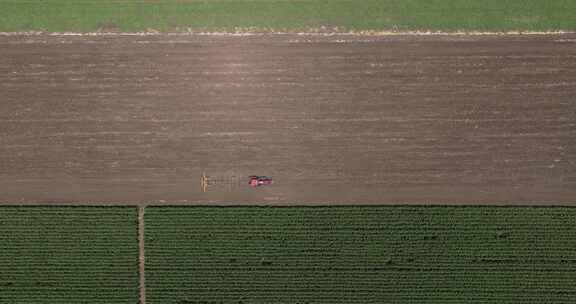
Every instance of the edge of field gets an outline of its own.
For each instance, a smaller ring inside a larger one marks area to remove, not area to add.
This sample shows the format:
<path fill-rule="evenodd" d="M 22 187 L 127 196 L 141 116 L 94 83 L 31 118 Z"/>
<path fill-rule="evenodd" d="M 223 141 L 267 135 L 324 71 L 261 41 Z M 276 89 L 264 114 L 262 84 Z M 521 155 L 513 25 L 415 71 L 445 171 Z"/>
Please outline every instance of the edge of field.
<path fill-rule="evenodd" d="M 576 31 L 505 31 L 501 32 L 479 31 L 455 31 L 451 32 L 439 31 L 358 31 L 336 32 L 316 32 L 312 31 L 304 32 L 266 32 L 244 31 L 239 30 L 232 32 L 201 32 L 197 31 L 177 32 L 164 32 L 152 31 L 130 32 L 105 32 L 101 31 L 95 32 L 57 32 L 35 31 L 0 32 L 0 36 L 79 36 L 83 37 L 102 36 L 200 36 L 245 37 L 287 36 L 333 37 L 338 36 L 361 37 L 409 36 L 451 36 L 455 37 L 462 36 L 535 36 L 558 35 L 575 35 Z"/>
<path fill-rule="evenodd" d="M 334 32 L 390 31 L 406 32 L 417 31 L 464 32 L 473 31 L 488 32 L 533 31 L 543 32 L 576 30 L 576 21 L 571 12 L 576 11 L 576 1 L 566 0 L 551 1 L 531 0 L 515 1 L 485 0 L 481 1 L 465 0 L 446 1 L 442 0 L 363 0 L 361 4 L 353 0 L 301 0 L 297 1 L 283 0 L 169 0 L 161 1 L 139 0 L 90 0 L 80 1 L 58 0 L 2 0 L 0 4 L 0 31 L 9 32 L 32 31 L 57 32 L 202 32 L 291 32 L 329 33 Z"/>
<path fill-rule="evenodd" d="M 325 202 L 307 203 L 300 202 L 290 203 L 283 202 L 281 203 L 259 202 L 247 203 L 232 203 L 214 202 L 210 203 L 202 202 L 174 202 L 170 203 L 166 202 L 127 202 L 123 203 L 115 202 L 57 202 L 53 201 L 24 203 L 18 202 L 0 201 L 0 208 L 7 207 L 39 208 L 50 207 L 97 207 L 106 208 L 113 207 L 138 208 L 179 208 L 183 207 L 198 208 L 259 208 L 263 209 L 270 208 L 306 208 L 311 209 L 334 208 L 367 208 L 390 207 L 431 208 L 501 208 L 505 209 L 512 208 L 532 208 L 537 209 L 560 208 L 576 208 L 576 202 L 563 201 L 561 202 L 543 202 L 513 203 L 509 202 L 485 203 L 435 203 L 431 202 L 413 203 L 384 202 L 378 203 L 329 203 Z"/>

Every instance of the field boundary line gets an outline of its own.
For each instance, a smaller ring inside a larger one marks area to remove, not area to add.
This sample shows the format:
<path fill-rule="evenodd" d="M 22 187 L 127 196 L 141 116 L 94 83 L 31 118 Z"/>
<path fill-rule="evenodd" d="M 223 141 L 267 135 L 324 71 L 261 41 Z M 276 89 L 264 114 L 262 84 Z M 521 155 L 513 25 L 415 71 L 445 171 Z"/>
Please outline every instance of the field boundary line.
<path fill-rule="evenodd" d="M 227 32 L 211 32 L 191 31 L 161 32 L 157 31 L 143 32 L 53 32 L 31 31 L 9 32 L 0 32 L 0 36 L 241 36 L 270 36 L 281 35 L 312 36 L 324 37 L 337 36 L 358 36 L 362 37 L 381 36 L 517 36 L 540 35 L 565 35 L 576 34 L 576 31 L 504 31 L 500 32 L 494 31 L 354 31 L 332 32 L 324 32 L 308 31 L 298 32 L 264 31 L 260 32 L 256 31 L 243 31 L 243 30 Z"/>
<path fill-rule="evenodd" d="M 140 205 L 138 208 L 138 259 L 139 268 L 138 266 L 139 274 L 139 304 L 146 304 L 146 291 L 145 268 L 145 218 L 144 220 L 146 206 Z"/>

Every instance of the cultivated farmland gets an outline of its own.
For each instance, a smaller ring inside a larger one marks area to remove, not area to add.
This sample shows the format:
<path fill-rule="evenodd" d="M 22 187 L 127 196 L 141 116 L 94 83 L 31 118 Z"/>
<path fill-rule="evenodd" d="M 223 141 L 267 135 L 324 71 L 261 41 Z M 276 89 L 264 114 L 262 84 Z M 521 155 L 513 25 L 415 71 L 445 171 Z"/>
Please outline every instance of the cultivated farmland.
<path fill-rule="evenodd" d="M 153 207 L 147 209 L 147 296 L 149 304 L 168 303 L 444 303 L 570 303 L 576 295 L 576 209 L 566 208 L 420 207 L 302 207 L 276 208 L 242 207 L 233 208 L 203 207 L 171 208 Z"/>
<path fill-rule="evenodd" d="M 52 304 L 100 303 L 105 304 L 138 303 L 138 274 L 137 263 L 138 251 L 136 225 L 136 210 L 132 208 L 38 207 L 0 207 L 0 303 L 5 304 L 43 303 Z"/>
<path fill-rule="evenodd" d="M 224 203 L 233 204 L 353 204 L 357 203 L 378 204 L 385 202 L 453 204 L 570 204 L 576 195 L 576 35 L 533 35 L 474 37 L 460 36 L 414 37 L 304 36 L 294 35 L 231 37 L 193 35 L 139 36 L 37 36 L 0 36 L 0 168 L 0 201 L 16 203 L 89 202 L 123 203 L 164 202 L 187 204 Z M 275 181 L 273 186 L 249 189 L 246 177 L 254 174 L 271 175 Z M 204 193 L 198 180 L 204 171 L 216 180 L 237 177 L 236 183 L 211 185 Z"/>

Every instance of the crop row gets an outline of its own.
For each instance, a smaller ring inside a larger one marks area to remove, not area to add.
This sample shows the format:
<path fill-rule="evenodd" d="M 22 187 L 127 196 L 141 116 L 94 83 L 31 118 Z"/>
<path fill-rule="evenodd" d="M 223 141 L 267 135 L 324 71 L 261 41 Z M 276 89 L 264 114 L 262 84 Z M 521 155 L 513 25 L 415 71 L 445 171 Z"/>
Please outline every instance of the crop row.
<path fill-rule="evenodd" d="M 146 286 L 148 304 L 165 303 L 183 304 L 198 303 L 247 304 L 270 303 L 570 303 L 576 295 L 576 208 L 415 207 L 320 207 L 316 208 L 208 207 L 147 207 L 145 216 Z M 0 303 L 138 303 L 138 266 L 137 217 L 135 208 L 73 207 L 0 207 Z"/>
<path fill-rule="evenodd" d="M 132 208 L 37 207 L 0 207 L 0 303 L 92 303 L 129 303 L 133 304 L 137 302 L 138 294 L 138 279 L 136 263 L 138 252 L 135 221 L 136 211 Z"/>
<path fill-rule="evenodd" d="M 414 207 L 261 208 L 257 207 L 219 208 L 156 208 L 147 208 L 146 224 L 147 286 L 148 303 L 308 303 L 555 303 L 565 303 L 576 295 L 576 209 L 560 208 Z"/>

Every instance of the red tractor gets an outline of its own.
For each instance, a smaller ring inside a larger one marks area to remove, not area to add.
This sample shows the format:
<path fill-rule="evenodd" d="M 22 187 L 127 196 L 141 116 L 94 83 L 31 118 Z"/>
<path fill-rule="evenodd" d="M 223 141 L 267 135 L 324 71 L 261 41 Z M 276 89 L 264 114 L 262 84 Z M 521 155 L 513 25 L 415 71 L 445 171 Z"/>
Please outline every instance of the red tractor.
<path fill-rule="evenodd" d="M 249 176 L 249 185 L 252 187 L 256 187 L 264 185 L 271 185 L 273 182 L 272 178 L 265 176 L 261 176 L 251 175 L 253 176 Z"/>

